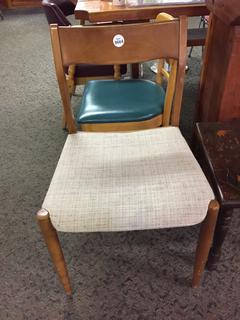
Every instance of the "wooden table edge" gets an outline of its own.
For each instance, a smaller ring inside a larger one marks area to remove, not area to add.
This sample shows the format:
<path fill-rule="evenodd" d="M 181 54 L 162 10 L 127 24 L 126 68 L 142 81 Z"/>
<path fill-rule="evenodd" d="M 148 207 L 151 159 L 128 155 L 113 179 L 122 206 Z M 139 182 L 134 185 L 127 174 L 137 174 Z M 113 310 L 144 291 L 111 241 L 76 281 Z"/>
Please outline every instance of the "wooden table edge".
<path fill-rule="evenodd" d="M 75 10 L 75 18 L 78 19 L 87 20 L 91 22 L 99 22 L 119 20 L 129 20 L 148 19 L 152 19 L 156 17 L 157 13 L 161 12 L 165 12 L 177 16 L 183 15 L 190 16 L 198 16 L 205 15 L 209 14 L 209 10 L 207 9 L 206 4 L 198 4 L 175 6 L 156 6 L 128 7 L 125 6 L 121 7 L 112 6 L 111 11 L 104 9 L 101 11 L 97 9 L 91 11 L 91 3 L 95 3 L 104 2 L 110 4 L 110 1 L 104 1 L 100 0 L 96 1 L 94 0 L 92 1 L 78 1 Z M 89 9 L 87 4 L 85 3 L 89 4 Z"/>

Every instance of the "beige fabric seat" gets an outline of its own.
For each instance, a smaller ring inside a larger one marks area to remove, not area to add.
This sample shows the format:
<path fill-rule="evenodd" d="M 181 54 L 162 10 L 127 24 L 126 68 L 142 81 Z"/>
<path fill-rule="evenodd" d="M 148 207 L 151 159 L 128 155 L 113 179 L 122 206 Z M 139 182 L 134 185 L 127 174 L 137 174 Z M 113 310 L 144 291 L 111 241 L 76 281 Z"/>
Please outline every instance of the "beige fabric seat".
<path fill-rule="evenodd" d="M 214 198 L 213 192 L 193 155 L 177 127 L 167 127 L 143 131 L 123 133 L 89 133 L 81 132 L 67 136 L 68 137 L 44 202 L 43 207 L 49 212 L 52 223 L 58 231 L 75 232 L 110 231 L 121 231 L 172 227 L 193 225 L 201 222 L 206 215 L 210 200 Z"/>

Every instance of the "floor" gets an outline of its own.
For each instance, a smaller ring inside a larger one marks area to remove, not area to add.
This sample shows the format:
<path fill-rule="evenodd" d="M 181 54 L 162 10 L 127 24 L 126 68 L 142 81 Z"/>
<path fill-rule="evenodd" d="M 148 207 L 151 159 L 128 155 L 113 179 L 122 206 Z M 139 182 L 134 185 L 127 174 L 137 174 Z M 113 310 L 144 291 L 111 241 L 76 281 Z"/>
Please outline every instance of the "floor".
<path fill-rule="evenodd" d="M 239 211 L 234 214 L 231 227 L 223 248 L 222 258 L 215 270 L 205 272 L 201 287 L 194 290 L 190 287 L 192 268 L 199 226 L 184 228 L 135 232 L 82 234 L 59 234 L 62 244 L 73 285 L 74 293 L 71 299 L 66 297 L 54 271 L 35 219 L 35 213 L 40 208 L 67 134 L 61 130 L 61 103 L 54 70 L 48 27 L 43 13 L 39 10 L 17 10 L 10 12 L 4 12 L 5 20 L 0 21 L 0 68 L 1 72 L 0 91 L 0 121 L 1 131 L 0 146 L 1 150 L 0 165 L 1 170 L 0 189 L 1 206 L 0 211 L 0 319 L 23 320 L 91 320 L 113 319 L 142 320 L 162 319 L 167 320 L 238 320 L 240 316 L 240 258 Z M 188 61 L 190 69 L 186 78 L 181 126 L 183 132 L 190 143 L 194 109 L 196 104 L 201 58 L 201 50 L 194 49 L 193 57 Z M 153 75 L 146 65 L 143 75 L 149 79 Z M 79 103 L 79 97 L 74 97 L 73 102 L 75 106 Z"/>

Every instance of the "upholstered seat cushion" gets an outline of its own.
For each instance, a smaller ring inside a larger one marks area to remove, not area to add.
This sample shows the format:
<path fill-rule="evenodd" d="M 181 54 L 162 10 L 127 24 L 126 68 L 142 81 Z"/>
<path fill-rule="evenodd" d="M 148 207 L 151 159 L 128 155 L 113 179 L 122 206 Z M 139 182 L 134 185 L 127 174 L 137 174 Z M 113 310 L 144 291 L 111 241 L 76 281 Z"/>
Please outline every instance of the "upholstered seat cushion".
<path fill-rule="evenodd" d="M 101 123 L 124 122 L 142 121 L 150 119 L 158 115 L 163 113 L 165 94 L 165 92 L 161 86 L 151 81 L 145 80 L 124 80 L 120 81 L 112 80 L 94 80 L 89 82 L 85 87 L 77 118 L 78 123 Z"/>
<path fill-rule="evenodd" d="M 49 211 L 52 222 L 57 230 L 69 232 L 118 231 L 149 229 L 193 225 L 201 222 L 205 218 L 209 201 L 215 197 L 205 177 L 178 128 L 170 127 L 132 132 L 103 133 L 79 132 L 68 136 L 55 172 L 42 207 Z"/>

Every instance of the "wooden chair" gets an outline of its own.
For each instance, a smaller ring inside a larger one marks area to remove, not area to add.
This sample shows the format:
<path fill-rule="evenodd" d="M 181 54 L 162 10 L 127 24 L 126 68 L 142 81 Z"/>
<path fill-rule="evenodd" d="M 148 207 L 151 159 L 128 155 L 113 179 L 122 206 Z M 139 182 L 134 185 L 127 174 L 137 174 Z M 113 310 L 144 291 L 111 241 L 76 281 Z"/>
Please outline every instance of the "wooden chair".
<path fill-rule="evenodd" d="M 168 82 L 170 77 L 170 72 L 172 69 L 172 65 L 174 62 L 173 60 L 165 59 L 160 59 L 160 60 L 154 63 L 154 71 L 157 75 L 157 79 L 159 84 L 163 84 L 162 83 L 164 77 Z M 156 18 L 155 20 L 159 22 L 162 22 L 173 21 L 175 18 L 169 14 L 165 13 L 159 13 Z M 152 66 L 151 69 L 152 71 Z M 156 67 L 156 72 L 155 70 Z M 167 65 L 167 69 L 166 67 Z"/>
<path fill-rule="evenodd" d="M 182 97 L 186 57 L 186 18 L 181 18 L 168 23 L 162 22 L 162 29 L 154 29 L 154 23 L 148 23 L 133 24 L 130 35 L 128 34 L 129 26 L 125 25 L 97 26 L 79 26 L 63 27 L 51 26 L 51 35 L 54 59 L 60 91 L 65 112 L 70 109 L 70 101 L 67 96 L 66 81 L 63 69 L 69 65 L 78 63 L 123 64 L 142 62 L 159 58 L 170 58 L 172 62 L 170 75 L 166 91 L 161 87 L 158 72 L 156 76 L 156 83 L 151 81 L 135 79 L 127 80 L 118 80 L 120 77 L 119 68 L 115 67 L 115 80 L 103 80 L 89 81 L 85 88 L 77 116 L 77 122 L 80 129 L 86 131 L 114 131 L 131 130 L 157 127 L 162 125 L 167 126 L 169 122 L 173 103 L 175 109 L 180 109 Z M 156 38 L 151 37 L 151 43 L 144 38 L 139 36 L 139 29 L 146 33 L 147 28 L 153 28 L 156 33 Z M 125 41 L 123 45 L 118 47 L 117 43 L 113 44 L 114 39 L 116 35 L 116 41 Z M 65 35 L 59 40 L 60 33 Z M 161 41 L 161 45 L 156 45 L 157 41 Z M 84 42 L 88 46 L 81 46 Z M 124 35 L 122 36 L 118 39 L 117 35 Z M 127 35 L 128 41 L 124 40 Z"/>
<path fill-rule="evenodd" d="M 82 132 L 77 130 L 69 101 L 64 100 L 64 108 L 69 133 L 41 210 L 36 215 L 47 246 L 66 293 L 71 295 L 71 288 L 66 265 L 56 231 L 63 232 L 111 232 L 189 226 L 202 222 L 196 255 L 192 285 L 197 288 L 207 259 L 213 236 L 219 205 L 201 169 L 178 128 L 180 107 L 179 98 L 183 84 L 182 72 L 178 72 L 185 66 L 184 59 L 179 61 L 176 85 L 178 89 L 174 99 L 174 106 L 169 118 L 170 126 L 152 129 L 126 132 Z M 62 66 L 75 63 L 79 60 L 103 63 L 108 59 L 109 63 L 134 62 L 149 57 L 149 51 L 154 58 L 165 56 L 175 60 L 180 55 L 185 56 L 185 48 L 179 47 L 177 37 L 171 35 L 179 33 L 184 22 L 178 19 L 164 23 L 147 23 L 139 25 L 105 26 L 99 29 L 86 27 L 62 27 L 52 26 L 51 31 L 57 72 L 64 99 L 68 99 L 67 87 Z M 89 46 L 83 53 L 75 44 L 88 40 Z M 161 41 L 155 41 L 161 36 L 170 40 L 167 47 Z M 92 44 L 99 47 L 101 55 L 95 56 Z M 136 44 L 144 46 L 143 50 L 135 50 Z M 56 59 L 61 46 L 62 59 Z M 108 52 L 112 51 L 111 58 Z"/>
<path fill-rule="evenodd" d="M 203 28 L 192 28 L 187 29 L 187 47 L 191 47 L 189 54 L 189 58 L 190 57 L 194 46 L 204 46 L 205 44 L 206 37 L 207 33 L 207 28 L 205 28 L 205 23 L 203 27 Z M 162 76 L 166 78 L 167 79 L 169 78 L 169 74 L 168 69 L 172 68 L 171 67 L 167 61 L 166 65 L 163 59 L 158 62 L 160 63 L 154 63 L 151 67 L 150 69 L 156 74 L 158 69 L 161 70 L 160 77 Z M 174 19 L 174 17 L 166 13 L 161 13 L 157 15 L 156 20 L 159 21 L 169 21 Z M 206 20 L 203 21 L 207 21 L 207 17 L 202 17 Z M 163 66 L 167 65 L 167 69 Z M 188 67 L 186 67 L 186 70 L 188 70 Z"/>
<path fill-rule="evenodd" d="M 114 70 L 113 65 L 106 65 L 84 64 L 72 64 L 67 67 L 63 69 L 66 75 L 66 80 L 68 85 L 70 96 L 75 92 L 75 87 L 78 85 L 85 85 L 88 80 L 95 79 L 100 79 L 113 78 L 114 74 Z M 75 6 L 71 0 L 42 0 L 42 6 L 44 10 L 45 15 L 49 24 L 57 24 L 60 26 L 67 26 L 71 25 L 70 21 L 67 18 L 67 16 L 75 14 L 74 13 Z M 120 69 L 120 74 L 125 74 L 127 71 L 127 65 L 122 65 Z"/>

